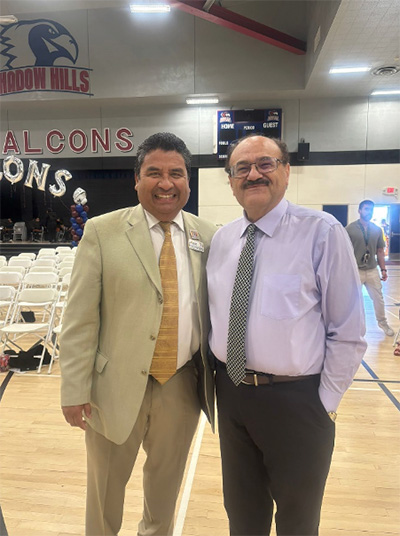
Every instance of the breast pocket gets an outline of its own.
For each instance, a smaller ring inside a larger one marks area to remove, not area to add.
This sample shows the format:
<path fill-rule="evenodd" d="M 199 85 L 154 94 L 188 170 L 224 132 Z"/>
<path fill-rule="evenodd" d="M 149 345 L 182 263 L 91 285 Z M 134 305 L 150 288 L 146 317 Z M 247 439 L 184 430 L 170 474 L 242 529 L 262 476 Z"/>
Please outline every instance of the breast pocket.
<path fill-rule="evenodd" d="M 301 276 L 296 274 L 276 274 L 264 276 L 263 281 L 262 295 L 261 312 L 264 316 L 279 320 L 291 319 L 297 317 L 299 313 L 301 284 Z"/>

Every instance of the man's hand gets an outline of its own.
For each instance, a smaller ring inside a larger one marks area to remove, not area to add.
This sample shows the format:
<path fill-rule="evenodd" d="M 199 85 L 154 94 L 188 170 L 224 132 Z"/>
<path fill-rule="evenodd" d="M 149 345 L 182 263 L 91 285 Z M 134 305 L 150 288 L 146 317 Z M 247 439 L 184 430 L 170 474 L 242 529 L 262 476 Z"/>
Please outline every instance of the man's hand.
<path fill-rule="evenodd" d="M 382 281 L 386 281 L 388 278 L 387 270 L 386 269 L 382 269 L 381 272 L 381 279 Z"/>
<path fill-rule="evenodd" d="M 62 409 L 65 419 L 71 426 L 80 428 L 86 431 L 87 425 L 83 417 L 90 419 L 91 417 L 91 407 L 90 403 L 86 403 L 86 404 L 74 406 L 63 406 Z"/>

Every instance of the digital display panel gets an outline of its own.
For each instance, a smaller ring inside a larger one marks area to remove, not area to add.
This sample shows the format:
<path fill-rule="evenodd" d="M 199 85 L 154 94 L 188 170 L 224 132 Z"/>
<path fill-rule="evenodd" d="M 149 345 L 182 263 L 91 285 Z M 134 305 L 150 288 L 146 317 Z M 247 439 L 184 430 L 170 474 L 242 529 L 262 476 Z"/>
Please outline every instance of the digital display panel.
<path fill-rule="evenodd" d="M 218 160 L 226 160 L 228 146 L 233 141 L 251 133 L 261 133 L 269 137 L 281 139 L 282 133 L 282 109 L 275 109 L 251 110 L 223 110 L 217 112 L 217 144 Z"/>

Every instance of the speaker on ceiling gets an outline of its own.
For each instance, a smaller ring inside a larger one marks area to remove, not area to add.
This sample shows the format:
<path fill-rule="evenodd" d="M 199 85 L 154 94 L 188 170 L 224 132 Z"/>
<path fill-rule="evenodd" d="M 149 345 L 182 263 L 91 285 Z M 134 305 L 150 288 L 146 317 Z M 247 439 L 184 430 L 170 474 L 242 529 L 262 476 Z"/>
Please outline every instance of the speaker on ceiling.
<path fill-rule="evenodd" d="M 309 161 L 310 144 L 311 143 L 299 142 L 298 145 L 297 160 L 300 161 Z"/>

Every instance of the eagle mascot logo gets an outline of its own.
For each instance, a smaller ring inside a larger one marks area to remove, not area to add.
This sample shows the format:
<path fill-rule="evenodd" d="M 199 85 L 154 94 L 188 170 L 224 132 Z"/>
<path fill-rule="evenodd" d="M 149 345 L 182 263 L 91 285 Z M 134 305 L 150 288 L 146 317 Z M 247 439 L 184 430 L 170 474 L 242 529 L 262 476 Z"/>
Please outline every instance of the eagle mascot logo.
<path fill-rule="evenodd" d="M 64 26 L 54 21 L 45 19 L 38 19 L 29 21 L 22 21 L 5 26 L 0 32 L 0 54 L 2 58 L 3 69 L 15 69 L 30 66 L 43 66 L 64 65 L 66 60 L 74 65 L 78 57 L 79 49 L 76 40 Z"/>

